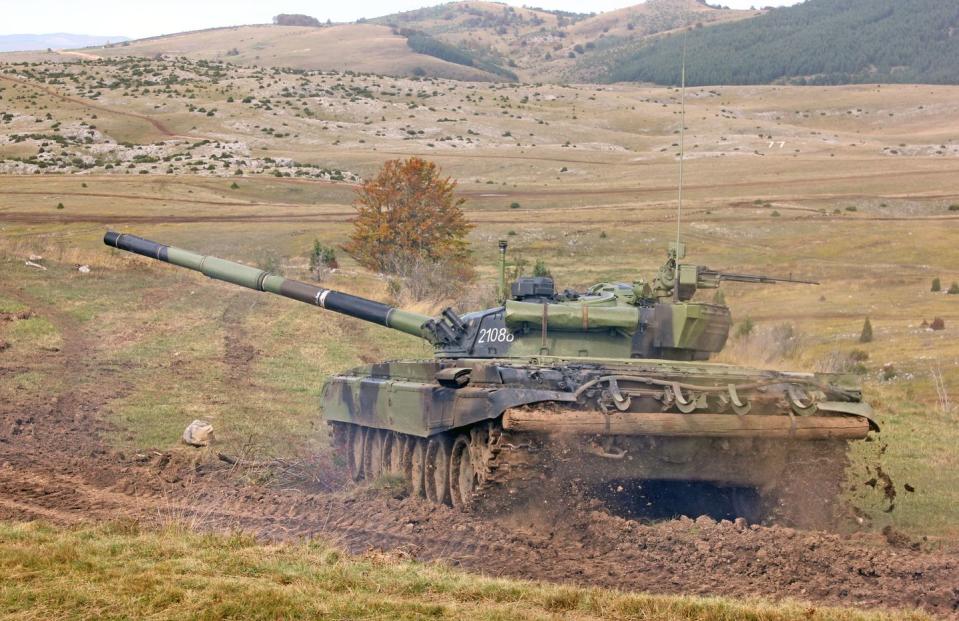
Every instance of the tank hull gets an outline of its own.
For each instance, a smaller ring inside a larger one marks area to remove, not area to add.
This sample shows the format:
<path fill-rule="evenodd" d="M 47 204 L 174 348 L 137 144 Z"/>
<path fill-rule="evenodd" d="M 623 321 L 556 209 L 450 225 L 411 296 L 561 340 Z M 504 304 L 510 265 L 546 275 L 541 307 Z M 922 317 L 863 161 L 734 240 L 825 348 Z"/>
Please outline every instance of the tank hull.
<path fill-rule="evenodd" d="M 803 513 L 816 515 L 816 524 L 794 518 L 785 520 L 798 525 L 820 525 L 835 501 L 849 442 L 864 439 L 875 425 L 853 379 L 836 375 L 787 373 L 712 363 L 633 359 L 528 359 L 446 359 L 391 362 L 364 366 L 331 377 L 322 390 L 323 417 L 334 427 L 334 442 L 358 479 L 391 473 L 407 478 L 413 491 L 436 501 L 465 508 L 501 509 L 504 502 L 543 497 L 544 490 L 571 483 L 586 488 L 626 481 L 699 481 L 732 488 L 745 487 L 755 490 L 764 508 L 752 514 L 774 515 L 801 479 Z"/>

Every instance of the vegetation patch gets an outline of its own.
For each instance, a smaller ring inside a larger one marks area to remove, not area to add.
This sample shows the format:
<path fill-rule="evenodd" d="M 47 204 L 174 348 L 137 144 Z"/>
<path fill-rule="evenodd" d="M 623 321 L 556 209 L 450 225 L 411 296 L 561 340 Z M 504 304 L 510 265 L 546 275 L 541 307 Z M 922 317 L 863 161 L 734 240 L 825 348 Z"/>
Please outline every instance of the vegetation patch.
<path fill-rule="evenodd" d="M 437 565 L 426 565 L 375 552 L 353 558 L 322 542 L 261 545 L 248 535 L 200 535 L 175 526 L 156 532 L 143 531 L 134 521 L 73 530 L 57 529 L 37 523 L 0 525 L 0 615 L 16 618 L 83 618 L 116 619 L 172 617 L 206 619 L 366 618 L 393 619 L 546 619 L 747 620 L 877 620 L 894 618 L 887 614 L 835 608 L 815 608 L 802 604 L 675 596 L 658 596 L 472 576 Z"/>

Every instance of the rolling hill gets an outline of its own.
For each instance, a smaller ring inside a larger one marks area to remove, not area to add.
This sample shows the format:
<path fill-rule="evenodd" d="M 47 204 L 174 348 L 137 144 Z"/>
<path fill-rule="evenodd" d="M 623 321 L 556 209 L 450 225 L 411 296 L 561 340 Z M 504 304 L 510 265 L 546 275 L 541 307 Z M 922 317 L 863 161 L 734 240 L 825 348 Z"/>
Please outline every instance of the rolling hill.
<path fill-rule="evenodd" d="M 959 4 L 937 0 L 808 0 L 792 7 L 742 11 L 711 6 L 703 0 L 652 0 L 606 13 L 575 13 L 477 0 L 465 0 L 343 24 L 285 25 L 246 25 L 195 31 L 62 52 L 58 50 L 10 53 L 0 56 L 0 61 L 86 60 L 124 56 L 185 58 L 249 66 L 348 71 L 386 75 L 443 78 L 469 81 L 575 83 L 641 82 L 667 84 L 677 82 L 684 38 L 688 46 L 687 81 L 690 85 L 895 83 L 959 83 Z"/>
<path fill-rule="evenodd" d="M 959 3 L 936 0 L 808 0 L 793 7 L 774 9 L 751 20 L 690 31 L 688 37 L 687 83 L 694 85 L 766 84 L 772 83 L 831 84 L 882 82 L 955 84 L 959 81 Z M 669 84 L 676 83 L 683 42 L 682 37 L 674 36 L 660 40 L 638 51 L 608 74 L 608 81 L 641 81 Z"/>
<path fill-rule="evenodd" d="M 588 14 L 513 7 L 496 2 L 469 1 L 451 3 L 352 23 L 315 26 L 250 25 L 208 29 L 111 44 L 60 54 L 54 51 L 3 57 L 7 61 L 28 61 L 127 56 L 156 57 L 185 57 L 195 60 L 220 60 L 243 65 L 274 66 L 301 69 L 353 71 L 392 75 L 423 76 L 480 81 L 575 82 L 599 81 L 650 39 L 672 32 L 686 25 L 707 26 L 750 18 L 761 12 L 714 8 L 699 0 L 648 0 L 641 4 L 601 14 Z"/>
<path fill-rule="evenodd" d="M 460 49 L 482 62 L 508 68 L 526 81 L 571 82 L 595 81 L 616 66 L 621 58 L 645 44 L 650 38 L 674 31 L 686 24 L 701 26 L 736 21 L 752 17 L 760 12 L 714 8 L 699 0 L 648 0 L 640 4 L 600 14 L 573 13 L 525 7 L 520 8 L 494 2 L 476 1 L 456 2 L 375 18 L 372 22 L 387 25 L 400 32 L 420 32 Z"/>
<path fill-rule="evenodd" d="M 500 78 L 484 70 L 414 51 L 408 44 L 406 38 L 381 25 L 365 23 L 316 27 L 269 25 L 249 25 L 189 32 L 128 42 L 122 44 L 85 49 L 84 53 L 100 57 L 135 56 L 154 56 L 184 57 L 194 60 L 223 60 L 234 64 L 282 67 L 313 70 L 346 70 L 393 75 L 421 75 L 462 80 L 487 81 Z"/>

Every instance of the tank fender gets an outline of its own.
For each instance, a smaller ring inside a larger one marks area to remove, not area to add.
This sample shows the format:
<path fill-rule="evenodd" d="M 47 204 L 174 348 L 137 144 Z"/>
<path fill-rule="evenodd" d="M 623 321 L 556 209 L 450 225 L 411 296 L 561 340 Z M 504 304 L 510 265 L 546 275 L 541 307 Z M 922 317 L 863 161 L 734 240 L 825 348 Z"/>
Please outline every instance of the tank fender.
<path fill-rule="evenodd" d="M 880 428 L 878 424 L 874 419 L 873 411 L 871 407 L 868 403 L 860 402 L 823 401 L 816 403 L 817 409 L 821 411 L 842 413 L 855 415 L 866 419 L 869 423 L 870 431 L 879 432 Z"/>
<path fill-rule="evenodd" d="M 508 409 L 524 405 L 551 401 L 560 402 L 574 402 L 578 399 L 575 394 L 571 392 L 520 388 L 495 388 L 488 391 L 485 406 L 481 410 L 470 407 L 464 403 L 468 407 L 454 407 L 454 415 L 453 426 L 456 427 L 497 418 Z"/>
<path fill-rule="evenodd" d="M 334 376 L 327 381 L 321 392 L 321 405 L 324 419 L 328 422 L 341 422 L 397 431 L 421 437 L 427 437 L 456 428 L 499 417 L 507 409 L 533 403 L 548 402 L 576 402 L 576 396 L 573 392 L 522 388 L 505 388 L 500 385 L 484 386 L 469 385 L 459 388 L 452 388 L 431 382 L 376 378 L 368 376 Z"/>

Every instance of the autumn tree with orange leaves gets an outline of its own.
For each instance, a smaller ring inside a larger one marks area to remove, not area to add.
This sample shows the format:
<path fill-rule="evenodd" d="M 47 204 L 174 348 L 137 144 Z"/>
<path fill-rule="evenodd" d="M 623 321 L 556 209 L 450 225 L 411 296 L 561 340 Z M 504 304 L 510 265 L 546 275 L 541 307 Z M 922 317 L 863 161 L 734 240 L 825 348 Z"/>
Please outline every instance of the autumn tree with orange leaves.
<path fill-rule="evenodd" d="M 425 262 L 435 264 L 457 264 L 468 267 L 469 252 L 466 236 L 473 226 L 467 222 L 461 207 L 465 200 L 454 196 L 456 181 L 442 177 L 436 164 L 417 157 L 404 160 L 388 160 L 376 176 L 358 188 L 354 205 L 358 211 L 352 234 L 344 249 L 366 268 L 409 277 L 409 265 Z"/>

